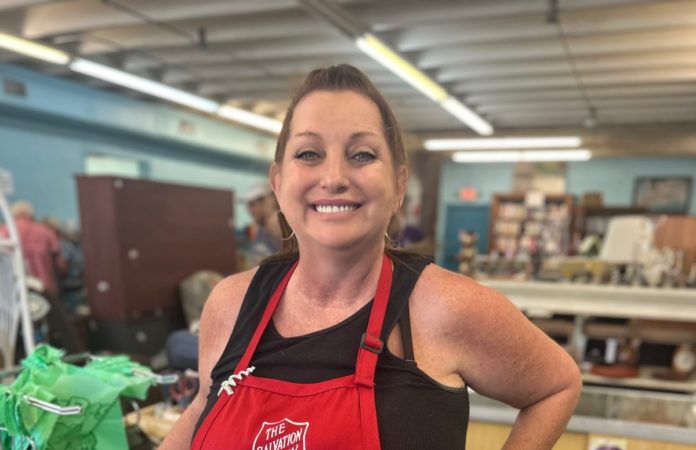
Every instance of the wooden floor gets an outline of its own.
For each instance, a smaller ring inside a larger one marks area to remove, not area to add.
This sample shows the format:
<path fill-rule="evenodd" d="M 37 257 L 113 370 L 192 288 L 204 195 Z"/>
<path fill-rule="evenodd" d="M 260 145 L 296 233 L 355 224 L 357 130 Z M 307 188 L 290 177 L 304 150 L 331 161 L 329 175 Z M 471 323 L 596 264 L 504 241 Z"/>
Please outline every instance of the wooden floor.
<path fill-rule="evenodd" d="M 691 445 L 668 443 L 643 439 L 627 438 L 594 434 L 574 433 L 566 432 L 558 441 L 552 450 L 594 450 L 587 445 L 606 439 L 624 441 L 626 445 L 625 450 L 696 450 L 696 443 Z M 467 436 L 467 450 L 500 450 L 504 444 L 510 432 L 511 426 L 477 422 L 471 422 Z"/>

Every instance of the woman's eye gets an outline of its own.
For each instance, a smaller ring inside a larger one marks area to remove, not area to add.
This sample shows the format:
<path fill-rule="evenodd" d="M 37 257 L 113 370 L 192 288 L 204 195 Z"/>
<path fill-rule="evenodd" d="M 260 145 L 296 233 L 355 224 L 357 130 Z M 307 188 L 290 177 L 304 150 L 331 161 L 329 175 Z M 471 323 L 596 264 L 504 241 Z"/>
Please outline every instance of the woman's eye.
<path fill-rule="evenodd" d="M 372 161 L 372 160 L 376 159 L 376 157 L 372 152 L 366 151 L 357 151 L 352 157 L 352 159 L 362 162 Z"/>
<path fill-rule="evenodd" d="M 317 151 L 311 150 L 301 150 L 296 153 L 295 158 L 298 159 L 303 160 L 310 161 L 318 159 L 320 155 Z"/>

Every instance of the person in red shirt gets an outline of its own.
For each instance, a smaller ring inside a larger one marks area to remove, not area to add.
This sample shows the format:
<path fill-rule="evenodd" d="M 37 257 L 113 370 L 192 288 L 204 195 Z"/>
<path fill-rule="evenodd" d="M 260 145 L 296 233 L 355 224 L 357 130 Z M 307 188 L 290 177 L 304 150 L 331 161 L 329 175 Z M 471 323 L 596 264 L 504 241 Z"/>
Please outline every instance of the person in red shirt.
<path fill-rule="evenodd" d="M 34 220 L 34 210 L 32 205 L 25 201 L 18 201 L 12 205 L 11 212 L 15 221 L 25 263 L 28 274 L 37 278 L 42 282 L 45 292 L 54 295 L 58 294 L 58 286 L 56 272 L 57 267 L 61 264 L 61 248 L 58 238 L 53 230 Z M 5 238 L 9 236 L 7 227 L 3 226 L 0 232 Z"/>

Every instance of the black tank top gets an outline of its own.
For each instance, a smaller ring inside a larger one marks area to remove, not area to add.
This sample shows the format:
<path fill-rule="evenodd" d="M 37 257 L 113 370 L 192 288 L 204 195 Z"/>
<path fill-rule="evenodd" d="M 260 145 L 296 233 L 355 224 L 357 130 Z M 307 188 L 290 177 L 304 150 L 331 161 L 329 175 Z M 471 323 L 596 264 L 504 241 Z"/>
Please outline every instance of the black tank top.
<path fill-rule="evenodd" d="M 414 363 L 407 304 L 410 294 L 424 267 L 432 261 L 421 256 L 401 253 L 392 259 L 394 263 L 393 281 L 381 339 L 386 343 L 390 333 L 398 322 L 401 326 L 406 360 L 392 355 L 385 346 L 379 357 L 375 377 L 375 396 L 381 448 L 385 450 L 433 449 L 446 450 L 464 450 L 469 413 L 468 393 L 466 388 L 452 388 L 441 385 L 416 367 Z M 372 301 L 355 313 L 332 327 L 299 337 L 283 338 L 270 321 L 251 360 L 256 369 L 253 375 L 300 383 L 314 383 L 353 374 L 362 332 L 366 330 Z M 212 383 L 205 408 L 196 427 L 196 431 L 217 400 L 217 393 L 221 384 L 234 370 L 257 326 L 273 291 L 294 261 L 282 260 L 263 263 L 253 278 L 243 301 L 231 336 L 224 351 L 212 372 Z"/>

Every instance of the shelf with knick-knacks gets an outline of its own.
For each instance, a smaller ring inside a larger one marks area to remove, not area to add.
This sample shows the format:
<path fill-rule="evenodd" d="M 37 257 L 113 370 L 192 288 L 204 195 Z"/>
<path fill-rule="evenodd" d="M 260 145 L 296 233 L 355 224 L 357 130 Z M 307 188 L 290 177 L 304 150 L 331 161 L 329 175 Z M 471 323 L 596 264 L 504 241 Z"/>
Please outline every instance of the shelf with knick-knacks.
<path fill-rule="evenodd" d="M 625 286 L 585 285 L 568 283 L 521 282 L 500 280 L 485 280 L 485 284 L 503 293 L 538 326 L 565 346 L 581 367 L 585 384 L 619 386 L 696 394 L 696 289 L 656 288 Z"/>

